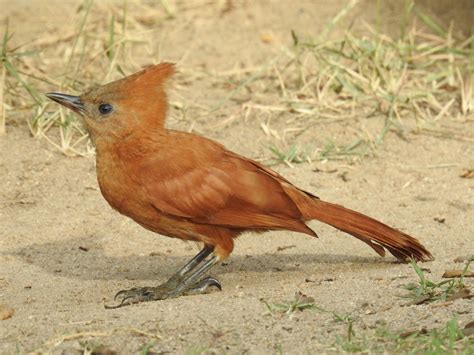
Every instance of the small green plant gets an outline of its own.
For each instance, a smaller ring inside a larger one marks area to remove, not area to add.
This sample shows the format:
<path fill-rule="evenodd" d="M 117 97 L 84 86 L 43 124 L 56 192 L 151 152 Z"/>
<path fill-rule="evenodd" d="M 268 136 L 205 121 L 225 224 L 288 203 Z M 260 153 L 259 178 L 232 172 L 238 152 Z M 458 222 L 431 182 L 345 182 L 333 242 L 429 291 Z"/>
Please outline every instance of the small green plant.
<path fill-rule="evenodd" d="M 285 152 L 274 145 L 271 145 L 269 148 L 273 155 L 275 159 L 275 164 L 281 163 L 285 164 L 292 168 L 292 162 L 297 164 L 305 162 L 310 161 L 309 154 L 305 151 L 300 151 L 298 147 L 295 145 L 290 146 Z"/>
<path fill-rule="evenodd" d="M 355 140 L 351 143 L 346 145 L 337 145 L 333 140 L 328 140 L 324 147 L 320 150 L 319 155 L 319 159 L 337 159 L 338 156 L 358 156 L 362 157 L 367 155 L 369 151 L 369 147 L 372 145 L 369 139 L 365 139 L 360 138 Z"/>
<path fill-rule="evenodd" d="M 348 337 L 351 337 L 353 334 L 353 325 L 354 319 L 351 314 L 345 314 L 341 315 L 333 311 L 327 310 L 321 307 L 316 305 L 314 298 L 306 295 L 299 291 L 295 293 L 294 299 L 289 301 L 285 301 L 281 303 L 277 303 L 271 304 L 262 299 L 262 301 L 270 313 L 273 314 L 277 312 L 281 312 L 290 315 L 297 311 L 311 310 L 315 310 L 323 313 L 327 313 L 331 314 L 334 318 L 334 322 L 342 322 L 347 324 L 348 328 Z"/>
<path fill-rule="evenodd" d="M 262 301 L 265 305 L 270 313 L 281 312 L 285 313 L 290 315 L 296 311 L 302 311 L 308 309 L 318 309 L 314 302 L 314 299 L 311 297 L 309 297 L 300 292 L 296 292 L 294 299 L 289 301 L 285 301 L 281 303 L 271 304 L 262 299 Z"/>
<path fill-rule="evenodd" d="M 282 355 L 284 354 L 283 348 L 281 344 L 275 344 L 274 348 L 275 352 L 275 354 Z"/>
<path fill-rule="evenodd" d="M 409 283 L 403 287 L 410 292 L 405 297 L 412 299 L 412 301 L 408 304 L 419 304 L 441 300 L 445 301 L 457 293 L 467 289 L 467 287 L 464 282 L 464 276 L 467 272 L 472 261 L 471 258 L 466 264 L 459 279 L 450 279 L 437 282 L 432 281 L 426 278 L 425 273 L 421 267 L 413 260 L 411 260 L 411 264 L 419 279 L 418 283 Z"/>
<path fill-rule="evenodd" d="M 354 334 L 350 337 L 337 337 L 334 346 L 338 349 L 347 352 L 382 353 L 424 354 L 470 354 L 474 344 L 474 339 L 465 336 L 463 331 L 459 325 L 457 319 L 453 318 L 440 328 L 428 330 L 424 328 L 419 330 L 406 332 L 394 332 L 384 328 L 377 328 L 374 334 L 365 333 L 358 335 Z"/>
<path fill-rule="evenodd" d="M 357 337 L 354 331 L 352 329 L 352 333 L 348 333 L 345 337 L 337 336 L 336 339 L 335 346 L 346 352 L 352 353 L 357 352 L 362 352 L 370 348 L 370 342 L 368 338 L 364 335 Z"/>
<path fill-rule="evenodd" d="M 19 355 L 26 354 L 26 353 L 20 343 L 17 340 L 15 348 L 15 354 Z"/>
<path fill-rule="evenodd" d="M 392 345 L 396 351 L 414 353 L 444 354 L 455 353 L 463 353 L 463 350 L 467 350 L 474 345 L 473 339 L 468 339 L 464 334 L 458 323 L 458 319 L 454 318 L 446 323 L 444 327 L 430 330 L 423 329 L 408 335 L 400 334 L 392 335 Z"/>
<path fill-rule="evenodd" d="M 24 88 L 36 104 L 40 105 L 43 100 L 35 88 L 28 83 L 23 77 L 18 70 L 15 65 L 21 57 L 29 56 L 35 53 L 34 51 L 19 52 L 18 48 L 9 49 L 9 43 L 14 35 L 9 33 L 8 21 L 5 27 L 5 31 L 0 49 L 0 61 L 3 65 L 3 67 L 12 77 L 16 79 L 20 86 Z"/>
<path fill-rule="evenodd" d="M 155 346 L 156 343 L 153 341 L 150 342 L 146 344 L 140 349 L 139 354 L 142 355 L 147 355 L 149 354 L 151 349 Z"/>

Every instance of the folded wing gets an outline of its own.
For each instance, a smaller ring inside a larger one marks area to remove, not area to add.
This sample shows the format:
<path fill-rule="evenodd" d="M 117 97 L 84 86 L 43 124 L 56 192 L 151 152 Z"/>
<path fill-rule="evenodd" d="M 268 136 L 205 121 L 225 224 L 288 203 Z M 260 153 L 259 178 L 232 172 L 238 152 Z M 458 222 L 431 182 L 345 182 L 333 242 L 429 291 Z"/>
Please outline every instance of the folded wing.
<path fill-rule="evenodd" d="M 270 171 L 262 170 L 259 165 L 251 161 L 240 158 L 224 150 L 221 155 L 206 164 L 196 165 L 192 169 L 180 172 L 171 177 L 154 181 L 146 181 L 145 185 L 153 206 L 162 213 L 191 220 L 197 223 L 223 226 L 241 229 L 255 229 L 259 230 L 284 229 L 315 235 L 313 231 L 305 225 L 301 212 L 282 187 L 277 174 Z M 153 176 L 152 173 L 145 176 Z"/>

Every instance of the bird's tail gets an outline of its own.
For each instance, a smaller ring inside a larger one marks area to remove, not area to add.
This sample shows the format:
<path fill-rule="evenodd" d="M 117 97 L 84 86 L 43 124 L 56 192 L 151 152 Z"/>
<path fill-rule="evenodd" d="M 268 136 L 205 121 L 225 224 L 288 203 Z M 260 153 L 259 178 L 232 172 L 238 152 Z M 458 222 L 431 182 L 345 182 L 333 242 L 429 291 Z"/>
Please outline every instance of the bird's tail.
<path fill-rule="evenodd" d="M 406 234 L 361 213 L 345 208 L 345 207 L 320 200 L 313 196 L 309 195 L 302 196 L 300 191 L 295 201 L 302 213 L 305 220 L 310 220 L 315 219 L 330 225 L 340 230 L 350 234 L 366 243 L 377 252 L 381 256 L 385 255 L 384 247 L 399 260 L 406 261 L 411 258 L 420 261 L 432 260 L 433 256 L 418 240 Z M 292 195 L 296 197 L 294 193 Z"/>

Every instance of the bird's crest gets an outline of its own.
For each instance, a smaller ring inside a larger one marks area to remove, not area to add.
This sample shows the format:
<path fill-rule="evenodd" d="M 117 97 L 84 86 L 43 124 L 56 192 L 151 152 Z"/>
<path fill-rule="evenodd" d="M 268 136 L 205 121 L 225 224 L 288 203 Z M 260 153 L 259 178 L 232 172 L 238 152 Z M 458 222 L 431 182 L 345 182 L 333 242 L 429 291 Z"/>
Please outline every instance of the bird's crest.
<path fill-rule="evenodd" d="M 142 70 L 118 81 L 117 83 L 120 83 L 121 88 L 127 90 L 130 94 L 135 93 L 139 93 L 144 91 L 160 89 L 163 85 L 175 72 L 175 63 L 164 62 L 158 64 L 147 66 Z"/>

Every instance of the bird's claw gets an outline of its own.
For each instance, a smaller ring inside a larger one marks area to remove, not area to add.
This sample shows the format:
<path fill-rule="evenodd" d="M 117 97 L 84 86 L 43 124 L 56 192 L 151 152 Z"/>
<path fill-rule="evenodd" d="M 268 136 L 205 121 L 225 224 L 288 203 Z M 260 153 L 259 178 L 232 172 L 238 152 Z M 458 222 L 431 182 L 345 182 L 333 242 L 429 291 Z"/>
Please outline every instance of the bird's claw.
<path fill-rule="evenodd" d="M 209 276 L 200 280 L 192 286 L 179 292 L 177 287 L 171 287 L 166 283 L 157 287 L 149 287 L 133 288 L 126 290 L 120 290 L 115 296 L 113 300 L 119 302 L 115 305 L 105 305 L 105 309 L 114 309 L 133 304 L 144 302 L 177 297 L 183 295 L 193 295 L 209 293 L 210 288 L 215 287 L 220 291 L 222 290 L 220 282 L 214 277 Z"/>
<path fill-rule="evenodd" d="M 183 294 L 186 295 L 191 295 L 204 294 L 209 293 L 211 288 L 214 287 L 221 291 L 222 287 L 220 283 L 216 278 L 209 276 L 202 279 L 195 284 L 184 292 Z"/>
<path fill-rule="evenodd" d="M 114 301 L 118 301 L 118 304 L 110 306 L 105 304 L 105 309 L 113 309 L 132 304 L 154 300 L 165 299 L 164 295 L 159 293 L 157 287 L 143 287 L 141 288 L 134 288 L 126 290 L 122 290 L 117 293 L 114 297 Z"/>

